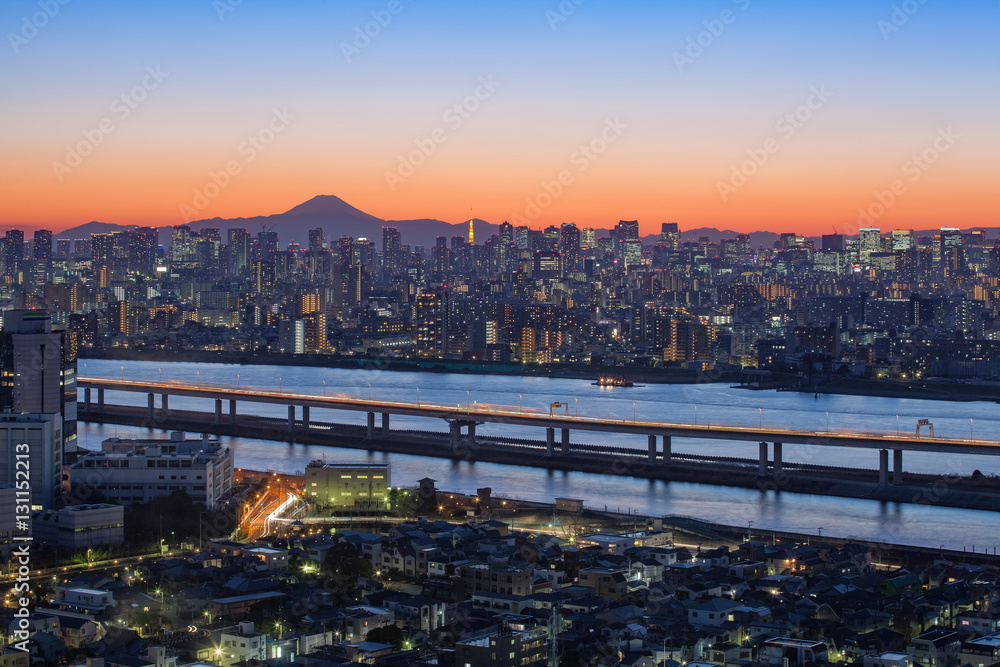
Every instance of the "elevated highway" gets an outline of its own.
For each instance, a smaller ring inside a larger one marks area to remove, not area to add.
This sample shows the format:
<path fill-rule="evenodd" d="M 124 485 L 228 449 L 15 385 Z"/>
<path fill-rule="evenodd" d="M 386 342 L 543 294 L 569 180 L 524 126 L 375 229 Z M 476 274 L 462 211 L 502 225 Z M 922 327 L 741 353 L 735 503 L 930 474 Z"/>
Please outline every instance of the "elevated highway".
<path fill-rule="evenodd" d="M 367 413 L 367 439 L 389 435 L 392 415 L 443 420 L 448 423 L 452 445 L 457 446 L 462 439 L 475 440 L 475 426 L 482 424 L 504 424 L 544 429 L 547 455 L 554 456 L 570 453 L 570 432 L 579 431 L 614 433 L 647 437 L 649 463 L 670 461 L 672 438 L 757 442 L 759 446 L 759 475 L 782 471 L 782 445 L 790 444 L 878 450 L 880 483 L 899 483 L 902 479 L 904 451 L 919 451 L 958 455 L 973 454 L 1000 455 L 1000 442 L 994 440 L 934 437 L 932 431 L 924 433 L 880 433 L 844 430 L 823 431 L 794 429 L 764 425 L 753 427 L 714 423 L 696 424 L 674 422 L 643 414 L 628 420 L 572 415 L 564 404 L 554 404 L 549 413 L 529 409 L 471 403 L 457 404 L 388 401 L 331 395 L 304 394 L 291 391 L 173 382 L 147 382 L 83 377 L 78 379 L 85 411 L 102 410 L 109 391 L 147 394 L 147 413 L 152 418 L 156 410 L 169 415 L 169 397 L 197 398 L 215 402 L 215 423 L 238 423 L 238 403 L 257 403 L 288 406 L 288 429 L 310 426 L 310 408 Z M 894 461 L 890 480 L 889 451 Z M 668 414 L 673 406 L 665 404 L 662 411 Z M 380 415 L 380 424 L 376 425 L 376 415 Z M 157 395 L 161 406 L 155 407 Z"/>

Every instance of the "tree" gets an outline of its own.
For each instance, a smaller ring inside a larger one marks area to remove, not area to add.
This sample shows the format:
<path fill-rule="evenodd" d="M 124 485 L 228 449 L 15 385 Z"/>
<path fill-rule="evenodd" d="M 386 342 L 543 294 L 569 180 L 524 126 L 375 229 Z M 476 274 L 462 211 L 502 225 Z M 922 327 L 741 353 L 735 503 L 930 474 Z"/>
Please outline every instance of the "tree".
<path fill-rule="evenodd" d="M 402 649 L 406 640 L 404 633 L 397 625 L 391 625 L 375 629 L 367 633 L 365 638 L 368 641 L 385 644 L 392 644 L 396 652 Z"/>

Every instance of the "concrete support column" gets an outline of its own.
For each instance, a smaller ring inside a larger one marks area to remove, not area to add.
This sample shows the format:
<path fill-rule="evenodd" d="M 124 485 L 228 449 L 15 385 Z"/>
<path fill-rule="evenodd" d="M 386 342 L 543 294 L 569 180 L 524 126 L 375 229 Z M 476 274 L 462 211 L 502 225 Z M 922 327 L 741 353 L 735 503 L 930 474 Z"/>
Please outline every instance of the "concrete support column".
<path fill-rule="evenodd" d="M 91 408 L 91 387 L 85 387 L 84 392 L 85 410 L 89 411 Z"/>
<path fill-rule="evenodd" d="M 104 408 L 104 393 L 105 393 L 103 388 L 98 388 L 97 391 L 98 410 L 103 412 Z"/>
<path fill-rule="evenodd" d="M 776 441 L 773 445 L 773 473 L 778 474 L 782 472 L 782 443 Z"/>
<path fill-rule="evenodd" d="M 161 407 L 162 411 L 165 415 L 169 414 L 169 394 L 161 394 Z"/>
<path fill-rule="evenodd" d="M 390 429 L 390 413 L 382 413 L 381 420 L 381 430 L 383 436 L 388 436 Z"/>
<path fill-rule="evenodd" d="M 234 398 L 229 401 L 229 407 L 230 423 L 236 423 L 237 419 L 237 402 Z"/>
<path fill-rule="evenodd" d="M 889 452 L 885 449 L 881 449 L 879 452 L 879 484 L 884 485 L 888 483 L 889 457 Z"/>
<path fill-rule="evenodd" d="M 461 427 L 460 422 L 454 421 L 449 423 L 450 437 L 450 441 L 453 451 L 457 450 L 459 446 L 460 434 Z M 369 413 L 372 417 L 373 420 L 373 413 Z"/>
<path fill-rule="evenodd" d="M 293 430 L 295 425 L 295 405 L 288 405 L 288 420 L 287 427 L 289 431 Z"/>
<path fill-rule="evenodd" d="M 222 399 L 215 399 L 215 417 L 214 422 L 219 425 L 222 421 Z M 152 409 L 152 404 L 149 408 Z"/>
<path fill-rule="evenodd" d="M 566 428 L 561 428 L 561 453 L 565 455 L 569 453 L 570 445 L 570 429 Z"/>
<path fill-rule="evenodd" d="M 310 428 L 310 410 L 309 406 L 302 406 L 302 426 L 307 429 Z"/>
<path fill-rule="evenodd" d="M 657 452 L 656 448 L 657 444 L 657 435 L 648 435 L 648 463 L 655 463 L 656 461 Z"/>
<path fill-rule="evenodd" d="M 155 402 L 155 397 L 153 393 L 149 393 L 147 403 L 147 417 L 152 418 L 154 414 Z"/>
<path fill-rule="evenodd" d="M 476 439 L 476 426 L 475 422 L 470 422 L 467 426 L 467 441 L 470 446 L 474 446 Z"/>
<path fill-rule="evenodd" d="M 672 457 L 672 443 L 671 436 L 663 436 L 662 440 L 663 442 L 663 462 L 670 462 Z"/>
<path fill-rule="evenodd" d="M 903 474 L 903 450 L 899 449 L 893 449 L 893 473 L 892 484 L 901 484 L 903 480 L 902 478 Z"/>
<path fill-rule="evenodd" d="M 547 455 L 551 456 L 554 454 L 555 436 L 555 429 L 549 426 L 546 430 L 546 445 Z"/>
<path fill-rule="evenodd" d="M 375 423 L 375 412 L 367 412 L 367 439 L 374 439 Z"/>
<path fill-rule="evenodd" d="M 768 442 L 759 442 L 759 465 L 758 476 L 766 476 L 768 473 Z"/>

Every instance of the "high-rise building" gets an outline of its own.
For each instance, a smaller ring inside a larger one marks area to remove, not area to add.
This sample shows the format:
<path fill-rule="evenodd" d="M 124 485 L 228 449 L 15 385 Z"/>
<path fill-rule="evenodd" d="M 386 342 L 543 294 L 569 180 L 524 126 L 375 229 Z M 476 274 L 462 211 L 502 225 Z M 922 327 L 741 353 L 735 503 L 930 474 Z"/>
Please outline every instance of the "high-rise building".
<path fill-rule="evenodd" d="M 51 261 L 52 257 L 52 232 L 49 230 L 36 230 L 33 235 L 32 246 L 32 255 L 33 259 L 43 261 Z"/>
<path fill-rule="evenodd" d="M 230 228 L 228 232 L 227 255 L 227 264 L 230 275 L 235 275 L 244 272 L 246 268 L 249 264 L 248 255 L 250 236 L 246 229 L 242 228 Z"/>
<path fill-rule="evenodd" d="M 305 322 L 301 319 L 286 320 L 279 321 L 279 340 L 280 352 L 288 354 L 303 354 L 306 350 L 306 341 Z"/>
<path fill-rule="evenodd" d="M 195 261 L 195 237 L 189 225 L 180 225 L 174 227 L 172 231 L 171 258 L 173 264 L 178 265 L 183 265 L 191 263 Z"/>
<path fill-rule="evenodd" d="M 18 481 L 17 472 L 25 467 L 17 465 L 18 455 L 27 454 L 31 509 L 44 510 L 54 507 L 62 486 L 62 474 L 64 458 L 64 447 L 61 414 L 55 411 L 44 413 L 0 413 L 0 486 L 14 484 Z"/>
<path fill-rule="evenodd" d="M 914 230 L 894 230 L 891 232 L 892 248 L 893 251 L 905 250 L 909 250 L 916 247 Z"/>
<path fill-rule="evenodd" d="M 822 251 L 839 252 L 846 252 L 846 237 L 842 234 L 833 233 L 835 234 L 822 235 Z"/>
<path fill-rule="evenodd" d="M 859 258 L 862 263 L 866 263 L 871 253 L 881 251 L 881 237 L 880 228 L 876 227 L 865 227 L 860 229 L 859 248 Z"/>
<path fill-rule="evenodd" d="M 128 337 L 134 334 L 136 329 L 133 318 L 131 305 L 129 301 L 118 301 L 108 304 L 108 328 L 111 333 Z"/>
<path fill-rule="evenodd" d="M 4 238 L 2 240 L 2 252 L 0 252 L 0 259 L 3 263 L 3 275 L 13 280 L 15 283 L 19 281 L 19 276 L 24 256 L 24 235 L 22 230 L 12 229 L 6 231 Z"/>
<path fill-rule="evenodd" d="M 677 249 L 679 244 L 679 232 L 678 223 L 661 223 L 661 236 L 660 243 L 671 249 Z"/>
<path fill-rule="evenodd" d="M 325 245 L 325 239 L 322 228 L 310 229 L 308 235 L 308 248 L 310 252 L 315 252 L 323 250 Z"/>
<path fill-rule="evenodd" d="M 278 233 L 270 230 L 266 230 L 258 233 L 257 235 L 259 246 L 260 257 L 263 259 L 270 259 L 270 255 L 278 251 L 279 245 Z"/>
<path fill-rule="evenodd" d="M 131 245 L 129 253 L 129 270 L 145 275 L 155 275 L 157 266 L 158 232 L 156 227 L 139 227 L 131 233 Z"/>
<path fill-rule="evenodd" d="M 3 328 L 0 334 L 0 409 L 18 413 L 59 413 L 62 418 L 60 442 L 65 443 L 66 451 L 76 451 L 77 388 L 77 352 L 76 333 L 68 331 L 53 331 L 51 315 L 45 311 L 10 310 L 4 313 Z"/>
<path fill-rule="evenodd" d="M 436 239 L 436 244 L 433 251 L 434 269 L 437 274 L 442 275 L 446 274 L 450 267 L 450 252 L 448 248 L 447 238 L 439 235 Z"/>
<path fill-rule="evenodd" d="M 566 272 L 571 273 L 582 271 L 583 267 L 583 262 L 581 232 L 574 223 L 563 224 L 560 230 L 560 251 L 563 256 L 564 268 Z"/>
<path fill-rule="evenodd" d="M 442 358 L 447 350 L 447 335 L 449 319 L 449 294 L 447 289 L 440 288 L 419 293 L 416 298 L 416 320 L 415 324 L 417 351 L 418 356 L 432 358 Z"/>
<path fill-rule="evenodd" d="M 384 226 L 382 229 L 383 235 L 382 243 L 383 265 L 386 274 L 390 276 L 398 275 L 402 271 L 403 265 L 403 258 L 401 236 L 399 230 L 395 227 Z"/>
<path fill-rule="evenodd" d="M 56 254 L 59 259 L 64 260 L 70 259 L 71 247 L 71 241 L 68 239 L 58 239 L 56 242 Z"/>

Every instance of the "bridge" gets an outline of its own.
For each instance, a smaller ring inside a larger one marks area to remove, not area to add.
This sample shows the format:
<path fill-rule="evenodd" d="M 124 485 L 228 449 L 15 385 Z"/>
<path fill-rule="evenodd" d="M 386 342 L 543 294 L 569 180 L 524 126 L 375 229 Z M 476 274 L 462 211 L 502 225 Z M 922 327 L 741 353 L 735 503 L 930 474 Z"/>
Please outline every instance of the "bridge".
<path fill-rule="evenodd" d="M 214 401 L 216 423 L 237 424 L 237 402 L 287 405 L 288 429 L 310 428 L 310 408 L 367 413 L 367 439 L 389 436 L 392 415 L 441 419 L 448 423 L 451 443 L 455 448 L 463 438 L 474 442 L 477 425 L 491 423 L 544 428 L 547 457 L 570 453 L 570 431 L 606 432 L 647 437 L 649 463 L 670 462 L 672 438 L 757 442 L 759 446 L 759 475 L 778 474 L 783 470 L 782 444 L 798 444 L 878 450 L 879 456 L 879 480 L 882 485 L 890 482 L 889 451 L 893 454 L 892 484 L 902 483 L 903 451 L 919 451 L 952 454 L 975 454 L 1000 455 L 1000 442 L 991 440 L 946 438 L 916 433 L 870 433 L 844 430 L 824 431 L 793 429 L 763 425 L 756 427 L 716 424 L 696 424 L 640 419 L 615 419 L 581 416 L 553 409 L 546 413 L 527 408 L 485 405 L 476 403 L 452 404 L 388 401 L 329 395 L 302 394 L 290 391 L 175 382 L 153 382 L 80 377 L 77 386 L 84 394 L 85 411 L 103 411 L 107 391 L 147 394 L 147 415 L 152 418 L 156 410 L 156 396 L 160 397 L 160 414 L 169 415 L 170 396 L 198 398 Z M 380 424 L 376 425 L 376 415 L 380 415 Z M 228 412 L 222 409 L 228 400 Z M 557 449 L 556 430 L 560 436 Z"/>

